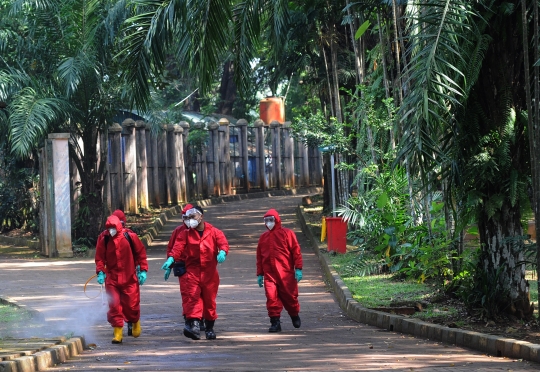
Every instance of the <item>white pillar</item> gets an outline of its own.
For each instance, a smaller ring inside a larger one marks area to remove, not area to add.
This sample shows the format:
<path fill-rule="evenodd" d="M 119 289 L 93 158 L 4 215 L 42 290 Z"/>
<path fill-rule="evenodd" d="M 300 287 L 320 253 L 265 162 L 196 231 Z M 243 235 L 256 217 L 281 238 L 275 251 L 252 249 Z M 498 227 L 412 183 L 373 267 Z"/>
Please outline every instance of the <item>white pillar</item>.
<path fill-rule="evenodd" d="M 48 214 L 50 217 L 51 238 L 50 245 L 52 256 L 63 257 L 73 257 L 71 234 L 70 192 L 69 154 L 68 147 L 69 133 L 54 133 L 48 135 L 52 151 L 52 179 L 53 183 L 51 192 L 53 192 L 52 198 L 51 209 Z"/>

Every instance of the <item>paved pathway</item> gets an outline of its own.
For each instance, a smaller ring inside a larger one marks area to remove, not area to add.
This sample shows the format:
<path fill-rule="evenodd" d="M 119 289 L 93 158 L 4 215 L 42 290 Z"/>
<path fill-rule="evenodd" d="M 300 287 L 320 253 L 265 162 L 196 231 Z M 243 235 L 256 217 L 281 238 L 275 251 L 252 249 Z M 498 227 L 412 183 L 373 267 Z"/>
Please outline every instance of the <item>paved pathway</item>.
<path fill-rule="evenodd" d="M 148 250 L 150 268 L 147 282 L 142 288 L 142 336 L 137 339 L 125 336 L 123 345 L 111 345 L 112 329 L 108 325 L 95 280 L 88 287 L 88 295 L 99 295 L 94 299 L 87 299 L 82 286 L 94 271 L 93 259 L 0 260 L 0 297 L 8 297 L 43 313 L 48 322 L 0 331 L 19 336 L 40 336 L 66 334 L 84 335 L 88 344 L 95 344 L 95 348 L 66 363 L 50 369 L 54 371 L 111 371 L 121 370 L 144 371 L 298 371 L 335 371 L 339 370 L 376 371 L 539 371 L 540 364 L 486 356 L 474 351 L 421 339 L 360 324 L 345 317 L 325 285 L 317 259 L 295 221 L 295 208 L 301 201 L 300 195 L 246 200 L 205 207 L 205 219 L 225 232 L 231 247 L 230 255 L 220 267 L 221 283 L 217 300 L 219 317 L 215 326 L 217 341 L 193 341 L 183 336 L 179 287 L 175 277 L 165 282 L 160 268 L 164 260 L 165 247 L 171 232 L 181 220 L 177 217 L 167 224 Z M 282 333 L 268 334 L 269 320 L 266 313 L 264 292 L 257 284 L 255 268 L 255 251 L 258 237 L 264 230 L 262 216 L 270 208 L 277 208 L 286 226 L 296 231 L 304 257 L 304 278 L 300 284 L 300 293 L 302 328 L 294 329 L 285 311 L 282 317 Z"/>

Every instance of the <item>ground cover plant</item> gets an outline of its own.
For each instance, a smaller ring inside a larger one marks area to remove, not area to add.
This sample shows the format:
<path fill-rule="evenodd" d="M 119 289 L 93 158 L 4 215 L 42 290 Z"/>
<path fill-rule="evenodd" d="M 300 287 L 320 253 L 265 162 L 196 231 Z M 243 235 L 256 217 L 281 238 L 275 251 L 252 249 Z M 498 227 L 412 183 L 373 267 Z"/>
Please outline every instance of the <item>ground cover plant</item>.
<path fill-rule="evenodd" d="M 0 329 L 2 326 L 2 324 L 20 322 L 26 321 L 31 319 L 32 317 L 31 313 L 24 309 L 15 306 L 0 304 Z"/>
<path fill-rule="evenodd" d="M 320 253 L 328 256 L 334 268 L 350 290 L 355 300 L 365 307 L 380 310 L 386 308 L 388 312 L 398 308 L 415 308 L 414 314 L 402 314 L 402 316 L 417 318 L 429 322 L 454 328 L 458 328 L 523 340 L 540 344 L 540 326 L 537 312 L 527 321 L 503 314 L 493 318 L 488 318 L 481 308 L 472 308 L 456 293 L 448 290 L 449 282 L 442 282 L 435 277 L 421 280 L 421 276 L 408 276 L 398 271 L 390 272 L 385 260 L 373 255 L 366 254 L 365 250 L 358 248 L 359 242 L 352 233 L 347 243 L 347 254 L 337 254 L 327 251 L 326 241 L 319 243 Z M 311 196 L 309 205 L 304 206 L 304 216 L 308 227 L 315 237 L 321 237 L 322 218 L 331 214 L 323 210 L 322 196 Z M 531 301 L 538 304 L 536 277 L 533 270 L 526 270 L 530 286 Z"/>

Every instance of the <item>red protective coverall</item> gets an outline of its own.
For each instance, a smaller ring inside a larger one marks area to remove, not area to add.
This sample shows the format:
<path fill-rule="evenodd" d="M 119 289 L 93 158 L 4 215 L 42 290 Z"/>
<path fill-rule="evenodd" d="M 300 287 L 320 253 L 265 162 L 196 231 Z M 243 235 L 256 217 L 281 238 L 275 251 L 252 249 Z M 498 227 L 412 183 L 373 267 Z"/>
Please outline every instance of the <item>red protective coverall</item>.
<path fill-rule="evenodd" d="M 292 230 L 282 227 L 280 217 L 278 213 L 275 209 L 270 209 L 263 217 L 275 216 L 275 224 L 274 228 L 263 233 L 258 241 L 256 265 L 257 269 L 257 276 L 264 275 L 264 285 L 267 302 L 266 304 L 269 317 L 280 317 L 283 307 L 284 307 L 290 316 L 298 316 L 300 309 L 300 305 L 298 299 L 298 285 L 295 276 L 295 269 L 302 269 L 303 265 L 301 250 L 295 234 Z"/>
<path fill-rule="evenodd" d="M 112 327 L 123 327 L 125 321 L 136 323 L 140 317 L 140 291 L 135 266 L 140 265 L 140 271 L 148 271 L 147 257 L 144 246 L 136 234 L 123 228 L 117 216 L 109 216 L 105 225 L 107 229 L 115 227 L 118 233 L 112 238 L 107 230 L 103 231 L 98 238 L 95 257 L 96 273 L 102 271 L 106 273 L 105 286 L 109 304 L 109 310 L 107 314 L 107 319 Z M 134 258 L 131 247 L 124 235 L 124 231 L 128 232 L 133 243 Z M 105 246 L 105 235 L 109 236 L 107 246 Z"/>
<path fill-rule="evenodd" d="M 177 236 L 171 255 L 176 261 L 185 260 L 186 272 L 180 279 L 183 312 L 187 319 L 197 319 L 214 320 L 218 318 L 216 310 L 216 299 L 220 280 L 217 268 L 217 255 L 221 249 L 228 255 L 229 245 L 222 231 L 204 221 L 205 227 L 201 237 L 196 229 L 186 229 Z"/>
<path fill-rule="evenodd" d="M 166 255 L 167 258 L 171 256 L 172 256 L 171 252 L 177 237 L 181 232 L 188 229 L 184 222 L 181 222 L 183 223 L 174 229 L 167 246 Z M 193 208 L 192 204 L 187 204 L 182 210 L 182 215 L 186 215 L 185 214 L 188 210 Z"/>
<path fill-rule="evenodd" d="M 182 223 L 182 225 L 177 226 L 173 231 L 167 246 L 166 256 L 167 258 L 172 256 L 172 250 L 176 241 L 178 237 L 184 230 L 188 230 L 187 225 L 186 227 L 184 223 Z"/>

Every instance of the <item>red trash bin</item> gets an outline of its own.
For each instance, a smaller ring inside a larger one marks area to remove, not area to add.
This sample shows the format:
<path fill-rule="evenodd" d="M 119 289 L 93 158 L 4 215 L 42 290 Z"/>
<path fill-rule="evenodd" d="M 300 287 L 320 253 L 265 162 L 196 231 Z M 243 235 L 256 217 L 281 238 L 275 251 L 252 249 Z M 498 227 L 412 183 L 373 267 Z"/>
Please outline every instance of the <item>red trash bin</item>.
<path fill-rule="evenodd" d="M 327 251 L 335 251 L 339 253 L 346 253 L 346 245 L 347 223 L 343 221 L 342 217 L 326 217 L 327 241 Z"/>

